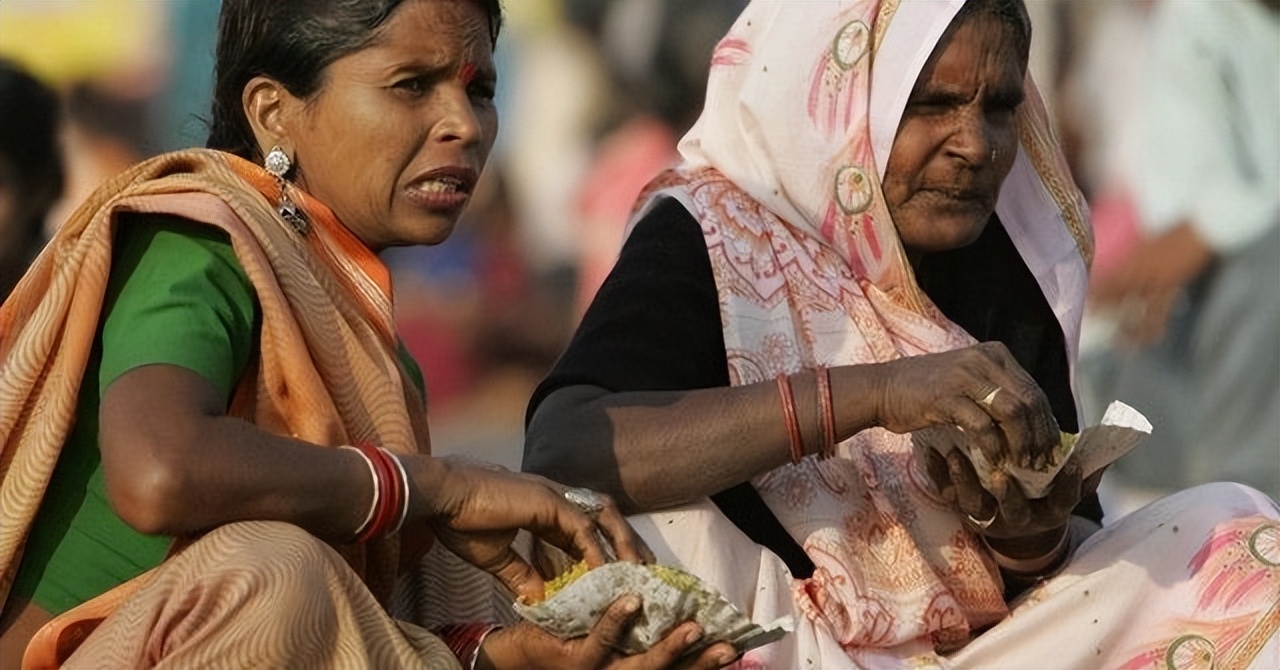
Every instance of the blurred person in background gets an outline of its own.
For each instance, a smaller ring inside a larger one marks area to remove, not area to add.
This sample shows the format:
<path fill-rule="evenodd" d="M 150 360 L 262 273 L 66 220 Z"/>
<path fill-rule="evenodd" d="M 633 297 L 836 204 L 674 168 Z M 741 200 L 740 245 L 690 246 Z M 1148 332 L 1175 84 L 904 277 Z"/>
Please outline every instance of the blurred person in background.
<path fill-rule="evenodd" d="M 101 81 L 92 79 L 68 83 L 62 88 L 63 107 L 65 111 L 62 136 L 68 177 L 65 193 L 50 213 L 46 233 L 51 236 L 82 202 L 103 183 L 139 161 L 154 154 L 148 150 L 148 131 L 147 102 L 144 98 L 124 96 Z"/>
<path fill-rule="evenodd" d="M 591 161 L 572 204 L 578 231 L 574 321 L 580 318 L 616 260 L 635 199 L 651 179 L 677 162 L 676 141 L 696 120 L 701 108 L 712 49 L 746 4 L 737 0 L 615 0 L 596 4 L 602 15 L 592 23 L 601 57 L 610 76 L 609 102 Z"/>
<path fill-rule="evenodd" d="M 525 302 L 537 304 L 538 318 L 524 321 L 524 325 L 539 341 L 555 341 L 559 350 L 572 331 L 578 256 L 576 237 L 580 231 L 574 202 L 591 163 L 601 121 L 609 107 L 610 79 L 596 36 L 611 2 L 598 0 L 530 0 L 512 4 L 513 26 L 507 101 L 503 140 L 494 151 L 503 169 L 503 179 L 512 207 L 516 236 L 532 289 Z"/>
<path fill-rule="evenodd" d="M 1150 12 L 1155 0 L 1078 0 L 1062 4 L 1058 26 L 1064 48 L 1059 65 L 1057 116 L 1064 135 L 1063 142 L 1077 184 L 1089 199 L 1092 210 L 1105 199 L 1107 187 L 1119 187 L 1119 173 L 1133 164 L 1132 154 L 1138 139 L 1134 119 L 1143 91 L 1143 80 L 1149 55 Z M 1093 264 L 1105 263 L 1104 228 L 1107 222 L 1094 220 L 1099 247 Z"/>
<path fill-rule="evenodd" d="M 544 579 L 510 547 L 521 528 L 595 565 L 611 558 L 638 561 L 653 557 L 605 495 L 588 505 L 571 500 L 565 487 L 539 477 L 432 456 L 421 373 L 395 334 L 393 288 L 376 252 L 395 246 L 442 243 L 472 197 L 497 132 L 493 49 L 503 17 L 497 0 L 385 0 L 378 2 L 281 3 L 276 0 L 224 0 L 221 8 L 209 148 L 168 153 L 143 162 L 106 182 L 63 224 L 0 310 L 0 596 L 0 667 L 173 667 L 712 668 L 733 660 L 733 648 L 715 644 L 684 658 L 698 631 L 695 623 L 679 625 L 645 654 L 622 658 L 613 648 L 640 606 L 635 597 L 619 598 L 585 637 L 565 641 L 531 624 L 460 623 L 430 631 L 392 617 L 413 607 L 397 578 L 435 542 L 526 598 L 541 599 Z"/>
<path fill-rule="evenodd" d="M 52 207 L 61 194 L 64 186 L 63 162 L 59 138 L 61 114 L 56 93 L 16 64 L 0 58 L 0 303 L 5 299 L 45 243 L 45 221 Z"/>
<path fill-rule="evenodd" d="M 62 96 L 64 112 L 61 138 L 66 176 L 62 198 L 55 204 L 46 221 L 46 237 L 103 182 L 155 150 L 149 137 L 148 99 L 165 91 L 169 40 L 165 32 L 166 18 L 174 3 L 121 0 L 62 0 L 54 3 L 37 0 L 4 0 L 0 5 L 0 55 L 13 59 L 45 82 Z M 195 99 L 207 110 L 208 96 L 206 90 Z"/>
<path fill-rule="evenodd" d="M 1128 69 L 1131 79 L 1101 90 L 1132 94 L 1114 108 L 1114 134 L 1096 134 L 1092 153 L 1113 156 L 1096 166 L 1094 214 L 1101 249 L 1092 279 L 1091 306 L 1086 322 L 1102 342 L 1086 349 L 1081 374 L 1094 412 L 1111 398 L 1121 398 L 1147 415 L 1156 428 L 1151 445 L 1116 464 L 1111 481 L 1117 505 L 1128 510 L 1171 490 L 1222 479 L 1247 483 L 1274 496 L 1280 494 L 1280 1 L 1193 2 L 1146 0 L 1109 8 L 1115 27 L 1146 20 L 1144 31 L 1110 30 L 1110 36 L 1148 51 L 1137 67 L 1125 68 L 1126 59 L 1106 58 L 1093 72 L 1111 78 Z M 1105 104 L 1094 96 L 1080 98 L 1074 105 Z"/>

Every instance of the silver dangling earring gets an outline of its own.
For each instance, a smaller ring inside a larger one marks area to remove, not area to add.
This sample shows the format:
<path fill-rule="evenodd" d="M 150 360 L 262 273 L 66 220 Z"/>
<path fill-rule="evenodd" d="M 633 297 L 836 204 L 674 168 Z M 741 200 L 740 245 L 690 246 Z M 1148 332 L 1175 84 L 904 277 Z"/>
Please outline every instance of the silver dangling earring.
<path fill-rule="evenodd" d="M 295 229 L 298 234 L 305 235 L 309 229 L 309 223 L 304 212 L 288 196 L 288 182 L 285 177 L 293 165 L 290 158 L 280 146 L 276 145 L 272 147 L 265 157 L 264 162 L 265 169 L 276 178 L 277 182 L 280 186 L 280 201 L 277 207 L 278 214 Z"/>
<path fill-rule="evenodd" d="M 991 155 L 991 161 L 994 162 L 997 160 L 998 153 L 998 149 L 993 149 Z"/>

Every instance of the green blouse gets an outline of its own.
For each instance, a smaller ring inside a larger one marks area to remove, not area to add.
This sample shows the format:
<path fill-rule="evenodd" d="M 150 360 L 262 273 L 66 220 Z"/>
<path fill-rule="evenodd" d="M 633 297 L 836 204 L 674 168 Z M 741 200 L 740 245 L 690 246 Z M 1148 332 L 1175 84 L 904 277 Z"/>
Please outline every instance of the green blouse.
<path fill-rule="evenodd" d="M 145 535 L 129 527 L 109 506 L 98 444 L 98 408 L 103 391 L 125 372 L 147 364 L 170 364 L 192 370 L 216 386 L 227 404 L 257 345 L 262 317 L 250 282 L 236 258 L 227 235 L 216 228 L 165 215 L 132 214 L 118 225 L 111 273 L 98 332 L 81 387 L 75 425 L 61 455 L 29 538 L 12 592 L 18 597 L 28 597 L 45 611 L 57 615 L 159 564 L 168 552 L 170 537 Z M 399 353 L 415 384 L 422 388 L 421 373 L 402 346 Z"/>

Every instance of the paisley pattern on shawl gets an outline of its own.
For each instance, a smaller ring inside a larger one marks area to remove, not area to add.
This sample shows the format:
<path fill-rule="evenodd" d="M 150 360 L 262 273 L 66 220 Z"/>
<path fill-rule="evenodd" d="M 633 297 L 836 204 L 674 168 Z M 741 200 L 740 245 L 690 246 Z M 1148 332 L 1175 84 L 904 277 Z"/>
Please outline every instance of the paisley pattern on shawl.
<path fill-rule="evenodd" d="M 754 482 L 775 513 L 793 533 L 800 532 L 818 571 L 796 590 L 797 609 L 813 621 L 823 620 L 843 645 L 888 647 L 926 636 L 946 646 L 964 644 L 972 629 L 994 622 L 1007 612 L 993 567 L 947 505 L 935 496 L 917 469 L 908 437 L 877 430 L 863 433 L 839 446 L 839 458 L 823 461 L 811 459 L 764 474 Z M 904 308 L 864 277 L 857 277 L 830 244 L 789 226 L 710 170 L 689 186 L 708 244 L 722 302 L 757 328 L 725 335 L 731 382 L 749 384 L 808 367 L 883 360 L 964 346 L 973 342 L 960 328 L 944 326 Z M 837 343 L 821 336 L 828 332 L 858 333 Z M 947 547 L 930 556 L 920 549 L 929 546 Z M 766 318 L 770 328 L 757 327 Z"/>
<path fill-rule="evenodd" d="M 883 361 L 969 346 L 975 340 L 941 313 L 916 285 L 884 200 L 871 140 L 871 65 L 876 21 L 886 20 L 877 1 L 841 2 L 829 21 L 803 20 L 804 26 L 777 24 L 797 18 L 766 6 L 745 15 L 715 51 L 706 113 L 681 145 L 685 166 L 662 176 L 650 185 L 648 202 L 663 196 L 679 199 L 701 221 L 720 298 L 731 384 L 749 384 L 808 368 Z M 838 446 L 838 459 L 810 459 L 766 473 L 753 482 L 773 511 L 814 559 L 816 574 L 793 587 L 796 611 L 813 623 L 821 622 L 845 648 L 892 647 L 923 638 L 941 652 L 964 644 L 973 632 L 1008 614 L 996 568 L 947 503 L 937 498 L 916 467 L 909 437 L 877 429 L 860 434 Z M 749 109 L 727 126 L 790 122 L 787 144 L 749 135 L 744 149 L 724 149 L 713 125 L 720 99 L 726 106 L 745 100 Z M 815 54 L 786 55 L 770 35 L 811 29 L 816 22 L 824 27 L 804 42 L 824 46 Z M 774 99 L 802 101 L 802 109 L 749 106 L 762 83 L 754 79 L 769 77 Z M 786 173 L 802 155 L 808 167 Z M 770 34 L 753 29 L 759 24 L 772 26 Z M 792 79 L 804 88 L 786 89 Z"/>
<path fill-rule="evenodd" d="M 731 383 L 748 384 L 819 365 L 870 363 L 969 346 L 974 339 L 944 317 L 915 284 L 883 199 L 869 135 L 869 88 L 873 22 L 878 18 L 878 3 L 846 3 L 816 43 L 829 46 L 809 61 L 801 115 L 815 143 L 836 148 L 809 159 L 819 162 L 823 193 L 790 193 L 785 176 L 773 185 L 772 195 L 786 197 L 786 207 L 739 186 L 713 161 L 660 177 L 649 189 L 685 202 L 702 224 L 721 302 Z M 820 620 L 845 647 L 887 647 L 928 638 L 940 652 L 963 645 L 972 632 L 1008 614 L 996 570 L 944 501 L 938 500 L 916 468 L 909 437 L 871 429 L 839 445 L 836 460 L 808 460 L 764 474 L 753 482 L 774 512 L 814 559 L 815 575 L 795 586 L 796 611 L 815 623 Z M 716 95 L 717 79 L 736 79 L 735 69 L 773 69 L 749 23 L 741 22 L 715 51 L 709 97 Z"/>
<path fill-rule="evenodd" d="M 760 475 L 752 481 L 767 505 L 816 564 L 810 579 L 794 580 L 776 556 L 753 543 L 708 501 L 639 516 L 652 546 L 663 547 L 695 574 L 735 592 L 759 622 L 790 613 L 797 620 L 793 635 L 745 655 L 740 667 L 976 668 L 1041 666 L 1049 653 L 1061 667 L 1192 666 L 1208 657 L 1218 667 L 1239 667 L 1257 658 L 1276 658 L 1276 506 L 1263 495 L 1225 483 L 1169 497 L 1093 535 L 1058 575 L 1006 606 L 999 574 L 979 539 L 963 526 L 954 508 L 936 496 L 916 465 L 909 437 L 872 428 L 838 444 L 835 459 L 807 458 Z M 816 3 L 752 2 L 715 52 L 703 115 L 681 142 L 682 165 L 656 179 L 639 201 L 633 225 L 661 198 L 677 199 L 701 224 L 717 289 L 730 381 L 736 387 L 809 368 L 880 362 L 969 346 L 974 339 L 943 315 L 917 285 L 881 192 L 883 173 L 901 115 L 921 68 L 964 1 L 834 0 Z M 1082 197 L 1071 178 L 1043 102 L 1028 75 L 1016 117 L 1019 147 L 996 204 L 998 218 L 1059 322 L 1073 387 L 1092 238 Z"/>

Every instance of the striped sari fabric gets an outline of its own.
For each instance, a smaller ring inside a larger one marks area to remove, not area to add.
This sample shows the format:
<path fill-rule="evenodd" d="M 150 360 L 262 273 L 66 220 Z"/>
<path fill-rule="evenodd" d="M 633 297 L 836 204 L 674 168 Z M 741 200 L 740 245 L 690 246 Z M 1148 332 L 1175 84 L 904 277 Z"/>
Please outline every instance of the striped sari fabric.
<path fill-rule="evenodd" d="M 233 155 L 207 150 L 188 150 L 151 158 L 100 187 L 55 235 L 0 310 L 0 602 L 7 594 L 20 562 L 22 548 L 74 417 L 81 378 L 93 343 L 110 268 L 113 231 L 121 212 L 166 213 L 225 230 L 258 298 L 263 320 L 257 359 L 236 390 L 231 412 L 266 430 L 328 447 L 368 440 L 401 454 L 430 452 L 424 401 L 397 360 L 389 277 L 385 268 L 320 202 L 298 193 L 312 226 L 302 234 L 275 215 L 278 187 L 266 171 Z M 424 631 L 392 621 L 383 610 L 396 581 L 402 539 L 417 544 L 430 539 L 391 536 L 369 544 L 330 547 L 284 524 L 252 523 L 223 527 L 202 538 L 183 538 L 184 548 L 155 570 L 61 616 L 43 630 L 28 650 L 28 668 L 56 665 L 111 611 L 133 613 L 114 627 L 112 615 L 102 629 L 128 633 L 98 642 L 91 636 L 94 653 L 84 662 L 95 667 L 148 667 L 177 652 L 203 654 L 238 667 L 359 667 L 367 664 L 414 668 L 411 658 L 429 657 L 433 668 L 457 664 L 445 647 Z M 226 656 L 235 645 L 218 644 L 242 635 L 260 642 L 257 656 Z M 292 595 L 323 600 L 331 606 L 318 608 L 284 597 L 287 584 L 307 591 Z M 370 647 L 396 656 L 394 662 L 357 662 Z M 222 599 L 226 592 L 255 598 L 253 607 Z M 179 666 L 203 665 L 198 656 L 183 656 Z M 266 575 L 286 565 L 291 580 Z M 316 630 L 303 630 L 299 620 L 324 624 Z"/>

